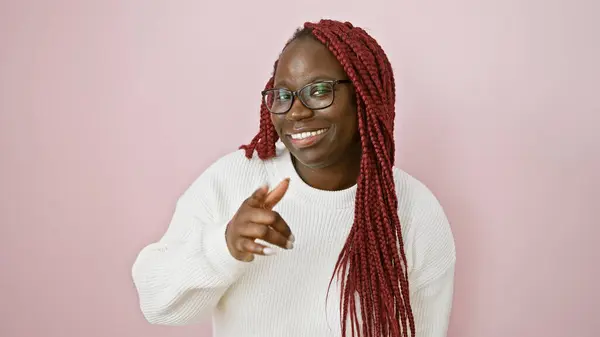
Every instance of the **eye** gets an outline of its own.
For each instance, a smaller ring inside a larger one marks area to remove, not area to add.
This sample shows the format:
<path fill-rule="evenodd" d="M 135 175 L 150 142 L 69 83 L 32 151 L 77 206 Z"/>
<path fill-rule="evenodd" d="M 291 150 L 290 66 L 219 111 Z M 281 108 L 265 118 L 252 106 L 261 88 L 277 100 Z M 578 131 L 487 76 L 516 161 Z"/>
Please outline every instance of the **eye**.
<path fill-rule="evenodd" d="M 279 90 L 274 93 L 275 97 L 276 100 L 283 101 L 289 100 L 293 97 L 290 96 L 292 96 L 290 92 L 286 90 Z"/>
<path fill-rule="evenodd" d="M 312 85 L 310 89 L 310 96 L 315 97 L 319 97 L 328 96 L 332 91 L 332 90 L 331 86 L 327 83 L 318 83 L 313 85 Z"/>

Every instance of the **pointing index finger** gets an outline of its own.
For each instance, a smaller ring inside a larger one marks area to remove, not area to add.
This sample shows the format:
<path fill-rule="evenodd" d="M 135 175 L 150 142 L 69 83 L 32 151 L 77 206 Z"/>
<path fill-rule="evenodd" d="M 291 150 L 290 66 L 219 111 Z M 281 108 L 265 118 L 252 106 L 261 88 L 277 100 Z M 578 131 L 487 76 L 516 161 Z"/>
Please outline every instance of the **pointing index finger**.
<path fill-rule="evenodd" d="M 287 178 L 282 181 L 270 192 L 265 196 L 263 204 L 265 209 L 272 209 L 283 197 L 288 190 L 290 178 Z"/>

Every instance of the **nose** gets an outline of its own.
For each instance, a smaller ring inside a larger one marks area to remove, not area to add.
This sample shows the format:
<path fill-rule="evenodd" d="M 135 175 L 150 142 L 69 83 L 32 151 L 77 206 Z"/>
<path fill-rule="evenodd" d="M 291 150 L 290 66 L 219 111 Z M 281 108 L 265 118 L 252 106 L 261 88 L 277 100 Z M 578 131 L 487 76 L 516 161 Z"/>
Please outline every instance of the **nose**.
<path fill-rule="evenodd" d="M 310 118 L 314 115 L 314 112 L 306 107 L 297 96 L 294 101 L 292 106 L 286 115 L 286 119 L 294 121 Z"/>

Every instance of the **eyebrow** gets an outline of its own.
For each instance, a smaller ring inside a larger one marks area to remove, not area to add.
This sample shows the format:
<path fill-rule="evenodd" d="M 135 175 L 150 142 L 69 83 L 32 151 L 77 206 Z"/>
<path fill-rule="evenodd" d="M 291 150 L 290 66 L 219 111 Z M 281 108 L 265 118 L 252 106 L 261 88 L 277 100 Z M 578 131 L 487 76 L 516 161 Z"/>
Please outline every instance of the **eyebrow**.
<path fill-rule="evenodd" d="M 306 82 L 305 82 L 296 89 L 299 89 L 309 84 L 316 83 L 314 82 L 327 81 L 336 80 L 336 78 L 330 76 L 318 75 L 314 76 L 308 77 Z M 287 84 L 288 83 L 284 80 L 277 85 L 274 85 L 273 88 L 276 89 L 287 89 L 291 90 Z"/>

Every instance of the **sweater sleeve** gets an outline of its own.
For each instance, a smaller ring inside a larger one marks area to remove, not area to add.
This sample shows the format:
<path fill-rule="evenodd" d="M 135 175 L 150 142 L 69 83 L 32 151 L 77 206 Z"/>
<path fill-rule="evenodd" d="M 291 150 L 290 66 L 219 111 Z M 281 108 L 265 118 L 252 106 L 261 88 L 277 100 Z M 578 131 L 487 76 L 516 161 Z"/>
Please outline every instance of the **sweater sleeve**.
<path fill-rule="evenodd" d="M 200 180 L 193 185 L 178 201 L 167 231 L 159 241 L 143 248 L 134 263 L 132 269 L 133 281 L 138 292 L 141 310 L 144 316 L 150 323 L 168 325 L 183 325 L 195 323 L 209 316 L 226 290 L 241 274 L 248 264 L 237 260 L 230 255 L 224 235 L 226 224 L 215 221 L 201 195 L 204 188 L 212 187 Z"/>
<path fill-rule="evenodd" d="M 452 306 L 454 282 L 454 266 L 451 266 L 446 272 L 436 279 L 431 281 L 412 292 L 410 298 L 415 324 L 415 335 L 421 337 L 446 337 L 447 333 Z"/>
<path fill-rule="evenodd" d="M 411 293 L 410 298 L 415 322 L 416 336 L 423 337 L 446 337 L 452 308 L 454 285 L 454 275 L 456 260 L 456 252 L 454 239 L 450 224 L 441 205 L 429 189 L 422 188 L 416 203 L 413 215 L 413 224 L 415 233 L 414 240 L 414 267 L 410 274 Z"/>

